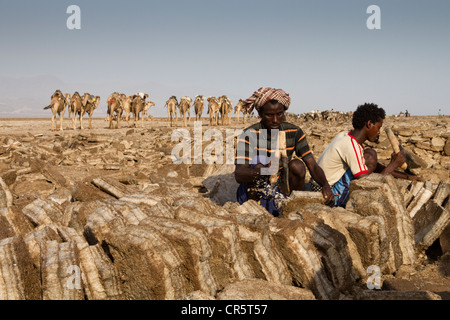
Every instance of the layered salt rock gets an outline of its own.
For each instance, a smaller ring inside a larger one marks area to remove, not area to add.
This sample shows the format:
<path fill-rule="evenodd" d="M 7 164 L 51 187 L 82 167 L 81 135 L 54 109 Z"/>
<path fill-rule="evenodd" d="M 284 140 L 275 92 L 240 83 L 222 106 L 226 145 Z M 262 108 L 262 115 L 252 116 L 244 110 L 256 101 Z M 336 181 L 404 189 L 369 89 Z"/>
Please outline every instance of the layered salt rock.
<path fill-rule="evenodd" d="M 57 203 L 53 201 L 45 199 L 37 199 L 31 203 L 23 208 L 22 211 L 30 220 L 33 224 L 38 225 L 43 225 L 55 223 L 61 224 L 64 215 L 64 211 L 62 207 Z"/>
<path fill-rule="evenodd" d="M 383 274 L 394 273 L 400 264 L 412 264 L 415 256 L 410 254 L 417 240 L 418 230 L 424 230 L 422 239 L 429 243 L 440 237 L 444 249 L 445 245 L 444 231 L 437 229 L 445 227 L 445 212 L 438 207 L 446 208 L 448 201 L 448 188 L 444 185 L 398 183 L 385 177 L 373 177 L 353 182 L 348 209 L 325 207 L 321 193 L 293 192 L 293 196 L 287 201 L 280 218 L 275 218 L 253 200 L 240 205 L 227 198 L 219 198 L 220 186 L 227 186 L 219 173 L 210 193 L 203 194 L 172 179 L 169 187 L 166 179 L 163 186 L 153 184 L 144 188 L 137 186 L 134 179 L 118 173 L 115 177 L 95 177 L 73 187 L 71 195 L 67 193 L 68 188 L 55 181 L 56 189 L 43 198 L 34 199 L 19 209 L 7 197 L 8 187 L 2 186 L 4 203 L 0 213 L 0 238 L 12 239 L 22 235 L 24 252 L 28 252 L 28 263 L 41 274 L 43 299 L 202 299 L 218 299 L 233 295 L 247 299 L 336 299 L 354 297 L 354 286 L 365 279 L 367 267 L 374 265 L 380 266 Z M 432 196 L 423 204 L 416 200 L 424 193 L 423 188 L 431 190 Z M 18 293 L 18 281 L 10 278 Z M 437 214 L 428 214 L 432 208 Z M 418 229 L 415 223 L 422 221 Z"/>
<path fill-rule="evenodd" d="M 116 229 L 117 227 L 126 226 L 126 221 L 123 216 L 116 212 L 113 207 L 109 204 L 98 201 L 96 201 L 93 211 L 87 212 L 85 218 L 85 223 L 80 223 L 83 227 L 83 233 L 87 240 L 89 244 L 94 245 L 98 243 L 102 244 L 104 234 Z"/>
<path fill-rule="evenodd" d="M 212 259 L 213 250 L 209 242 L 207 231 L 200 226 L 181 222 L 176 220 L 158 217 L 153 217 L 141 221 L 140 225 L 146 226 L 150 226 L 157 230 L 167 238 L 175 247 L 182 257 L 190 257 L 190 259 L 185 259 L 184 266 L 189 277 L 190 281 L 190 286 L 189 291 L 193 291 L 200 290 L 214 296 L 219 288 L 216 280 L 217 276 L 214 274 L 212 266 Z"/>
<path fill-rule="evenodd" d="M 309 221 L 310 229 L 317 248 L 323 255 L 322 261 L 326 262 L 328 269 L 333 270 L 328 272 L 334 279 L 334 285 L 344 291 L 349 289 L 348 285 L 365 276 L 365 267 L 362 263 L 361 255 L 364 255 L 364 250 L 367 246 L 353 240 L 351 225 L 352 223 L 356 225 L 359 230 L 364 223 L 360 216 L 356 215 L 341 208 L 331 208 L 327 206 L 319 204 L 307 204 L 297 209 L 294 215 L 291 211 L 290 219 L 303 219 L 303 221 Z M 374 236 L 368 232 L 363 238 L 367 239 Z"/>
<path fill-rule="evenodd" d="M 435 187 L 429 184 L 424 183 L 419 186 L 411 186 L 411 190 L 416 189 L 415 195 L 413 196 L 407 209 L 412 206 L 412 209 L 408 212 L 413 213 L 412 219 L 415 235 L 415 240 L 418 248 L 423 250 L 429 247 L 438 239 L 445 235 L 444 231 L 450 224 L 450 205 L 449 201 L 450 187 L 447 183 L 441 182 Z"/>
<path fill-rule="evenodd" d="M 63 242 L 57 232 L 56 225 L 42 225 L 37 227 L 25 235 L 23 238 L 26 244 L 28 251 L 33 262 L 37 267 L 40 267 L 41 259 L 41 245 L 43 242 L 50 241 Z"/>
<path fill-rule="evenodd" d="M 292 283 L 292 277 L 280 251 L 277 248 L 276 244 L 270 231 L 270 222 L 273 217 L 263 208 L 254 201 L 250 200 L 241 205 L 234 208 L 232 212 L 239 224 L 239 233 L 243 247 L 245 248 L 248 255 L 250 264 L 257 278 L 263 279 L 275 284 L 282 284 L 286 285 Z"/>
<path fill-rule="evenodd" d="M 126 299 L 139 300 L 166 300 L 181 299 L 188 293 L 191 286 L 185 263 L 188 257 L 183 257 L 178 253 L 173 244 L 154 228 L 148 225 L 131 225 L 119 227 L 104 234 L 104 243 L 107 247 L 109 252 L 120 275 L 124 295 Z"/>
<path fill-rule="evenodd" d="M 427 249 L 429 247 L 441 236 L 446 227 L 450 225 L 450 207 L 449 203 L 444 209 L 437 201 L 432 200 L 422 206 L 413 219 L 415 234 L 415 241 L 419 248 Z"/>
<path fill-rule="evenodd" d="M 288 285 L 276 284 L 260 279 L 250 279 L 246 280 L 242 280 L 233 282 L 227 285 L 217 296 L 217 300 L 316 300 L 315 296 L 310 290 L 302 288 L 295 287 Z"/>
<path fill-rule="evenodd" d="M 236 222 L 231 219 L 224 217 L 205 214 L 184 206 L 181 206 L 176 209 L 175 215 L 176 219 L 185 222 L 203 227 L 208 234 L 210 244 L 212 248 L 211 265 L 214 274 L 219 288 L 223 288 L 226 284 L 235 279 L 241 279 L 254 278 L 255 274 L 249 263 L 247 254 L 242 245 L 239 231 L 239 227 Z"/>
<path fill-rule="evenodd" d="M 41 260 L 40 264 L 43 300 L 84 300 L 85 298 L 83 291 L 83 283 L 81 275 L 81 268 L 76 243 L 72 242 L 68 242 L 60 243 L 56 241 L 45 241 L 41 243 Z"/>
<path fill-rule="evenodd" d="M 339 296 L 339 291 L 335 288 L 330 280 L 327 276 L 319 254 L 309 234 L 305 229 L 307 228 L 300 220 L 278 219 L 272 219 L 270 229 L 278 248 L 287 264 L 293 278 L 293 282 L 297 286 L 310 289 L 318 299 L 337 299 Z"/>
<path fill-rule="evenodd" d="M 27 249 L 25 242 L 21 236 L 14 236 L 0 241 L 0 300 L 41 300 L 41 286 L 38 266 L 34 265 Z"/>
<path fill-rule="evenodd" d="M 392 268 L 389 272 L 393 272 L 402 265 L 407 264 L 413 264 L 416 260 L 416 256 L 413 225 L 411 218 L 406 209 L 403 203 L 403 199 L 397 187 L 395 179 L 390 175 L 372 174 L 365 178 L 351 181 L 349 200 L 346 208 L 354 212 L 363 216 L 377 216 L 382 217 L 389 243 L 388 249 L 389 255 L 388 261 L 392 260 L 393 263 L 388 265 Z"/>
<path fill-rule="evenodd" d="M 3 210 L 13 205 L 13 198 L 10 190 L 8 186 L 0 176 L 0 210 Z"/>
<path fill-rule="evenodd" d="M 66 242 L 71 242 L 75 243 L 78 253 L 80 261 L 80 269 L 83 282 L 83 287 L 87 300 L 99 300 L 120 299 L 122 295 L 122 291 L 119 277 L 117 271 L 103 249 L 98 245 L 90 246 L 84 237 L 77 233 L 75 229 L 68 227 L 58 227 L 58 232 L 63 240 Z"/>
<path fill-rule="evenodd" d="M 29 219 L 18 209 L 14 206 L 12 206 L 0 211 L 0 215 L 5 223 L 1 225 L 10 230 L 8 231 L 14 234 L 12 235 L 24 235 L 33 230 L 33 226 Z"/>
<path fill-rule="evenodd" d="M 320 258 L 321 263 L 328 280 L 336 290 L 341 293 L 348 292 L 351 288 L 352 284 L 360 277 L 354 268 L 346 236 L 334 228 L 333 228 L 317 215 L 317 207 L 323 207 L 323 205 L 317 204 L 311 204 L 297 208 L 299 209 L 288 214 L 288 218 L 294 220 L 299 219 L 304 225 L 304 229 L 310 237 Z"/>

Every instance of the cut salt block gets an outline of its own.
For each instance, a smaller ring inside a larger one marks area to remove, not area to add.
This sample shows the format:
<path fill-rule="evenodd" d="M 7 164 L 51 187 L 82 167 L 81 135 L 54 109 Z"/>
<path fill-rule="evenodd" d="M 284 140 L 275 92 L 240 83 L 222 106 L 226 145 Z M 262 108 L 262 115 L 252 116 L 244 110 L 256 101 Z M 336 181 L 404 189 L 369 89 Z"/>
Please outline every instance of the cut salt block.
<path fill-rule="evenodd" d="M 389 242 L 389 246 L 387 250 L 389 254 L 388 261 L 392 261 L 389 272 L 395 272 L 398 267 L 405 264 L 407 265 L 414 264 L 417 258 L 414 237 L 414 229 L 411 216 L 408 213 L 403 203 L 403 198 L 396 184 L 395 178 L 390 175 L 372 174 L 367 177 L 360 179 L 353 180 L 350 185 L 350 193 L 347 205 L 347 209 L 363 216 L 378 216 L 383 218 Z"/>

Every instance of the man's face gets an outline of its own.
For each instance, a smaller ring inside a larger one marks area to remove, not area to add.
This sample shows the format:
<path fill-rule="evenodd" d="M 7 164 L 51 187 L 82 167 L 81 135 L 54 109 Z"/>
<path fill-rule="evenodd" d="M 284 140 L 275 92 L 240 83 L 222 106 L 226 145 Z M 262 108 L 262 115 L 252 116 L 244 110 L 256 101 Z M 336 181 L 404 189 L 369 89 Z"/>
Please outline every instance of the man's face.
<path fill-rule="evenodd" d="M 261 115 L 261 121 L 264 126 L 269 129 L 279 129 L 280 125 L 283 121 L 285 112 L 285 107 L 281 104 L 277 102 L 274 104 L 269 101 L 261 108 L 260 117 Z"/>
<path fill-rule="evenodd" d="M 368 123 L 369 128 L 368 129 L 368 140 L 372 142 L 378 142 L 380 134 L 380 130 L 383 124 L 383 120 L 381 120 L 373 124 L 370 120 Z"/>

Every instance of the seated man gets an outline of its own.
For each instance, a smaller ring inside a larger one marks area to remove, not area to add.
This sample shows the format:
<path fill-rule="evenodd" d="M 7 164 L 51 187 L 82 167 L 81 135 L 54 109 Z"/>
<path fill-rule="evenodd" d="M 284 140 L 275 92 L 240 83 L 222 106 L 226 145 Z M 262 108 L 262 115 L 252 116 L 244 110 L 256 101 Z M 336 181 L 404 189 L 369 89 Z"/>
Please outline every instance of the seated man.
<path fill-rule="evenodd" d="M 303 190 L 306 172 L 305 163 L 312 177 L 322 187 L 325 203 L 333 204 L 333 194 L 322 169 L 317 164 L 309 148 L 305 134 L 298 126 L 285 122 L 285 111 L 290 107 L 290 96 L 280 89 L 261 88 L 245 101 L 244 106 L 249 114 L 255 109 L 259 114 L 261 121 L 245 129 L 238 141 L 235 162 L 235 179 L 240 184 L 237 194 L 238 201 L 242 204 L 250 199 L 257 201 L 275 216 L 279 216 L 280 210 L 276 200 L 285 196 L 280 189 L 280 180 L 273 185 L 269 181 L 270 174 L 262 168 L 269 168 L 272 164 L 270 158 L 274 151 L 279 131 L 284 131 L 286 135 L 286 145 L 289 175 L 288 180 L 290 190 Z M 292 159 L 294 152 L 301 159 Z"/>
<path fill-rule="evenodd" d="M 418 177 L 394 170 L 404 163 L 406 159 L 403 151 L 396 154 L 392 154 L 390 164 L 386 167 L 378 163 L 377 154 L 372 148 L 365 149 L 362 145 L 366 140 L 373 142 L 378 140 L 385 115 L 385 111 L 377 105 L 372 103 L 368 103 L 359 106 L 354 113 L 352 121 L 353 129 L 349 132 L 345 131 L 338 134 L 318 159 L 318 164 L 324 171 L 330 185 L 335 196 L 335 206 L 345 207 L 348 199 L 350 183 L 351 180 L 363 178 L 373 172 L 384 174 L 392 174 L 394 177 L 414 180 Z M 318 183 L 312 179 L 311 184 L 317 188 Z"/>

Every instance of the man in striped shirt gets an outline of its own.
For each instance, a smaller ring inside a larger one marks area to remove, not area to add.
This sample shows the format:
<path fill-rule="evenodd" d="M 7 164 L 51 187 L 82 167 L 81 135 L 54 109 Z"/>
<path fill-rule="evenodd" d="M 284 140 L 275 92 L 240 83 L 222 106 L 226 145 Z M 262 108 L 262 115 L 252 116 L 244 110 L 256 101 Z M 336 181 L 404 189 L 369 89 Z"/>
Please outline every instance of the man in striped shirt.
<path fill-rule="evenodd" d="M 360 105 L 354 113 L 352 121 L 353 130 L 339 133 L 324 151 L 318 160 L 318 164 L 324 171 L 329 183 L 332 187 L 333 194 L 335 194 L 335 206 L 345 207 L 348 200 L 350 184 L 350 180 L 363 178 L 373 172 L 384 174 L 391 174 L 397 178 L 412 179 L 416 180 L 417 177 L 402 172 L 394 171 L 405 162 L 405 155 L 403 150 L 397 154 L 392 154 L 390 163 L 387 167 L 378 163 L 377 154 L 372 148 L 365 149 L 362 145 L 366 140 L 373 142 L 378 141 L 382 125 L 385 118 L 385 111 L 377 105 L 372 103 L 367 103 L 363 105 Z M 318 184 L 311 180 L 312 185 Z"/>
<path fill-rule="evenodd" d="M 235 173 L 235 179 L 240 184 L 237 194 L 238 201 L 242 204 L 250 199 L 257 201 L 276 217 L 281 209 L 276 200 L 286 197 L 279 188 L 279 183 L 273 188 L 269 181 L 269 176 L 264 169 L 272 166 L 271 157 L 275 151 L 278 132 L 283 130 L 286 135 L 286 142 L 287 156 L 289 160 L 289 184 L 290 190 L 303 190 L 306 172 L 305 163 L 311 175 L 319 184 L 322 188 L 322 192 L 326 203 L 330 205 L 333 201 L 333 194 L 322 169 L 317 164 L 308 145 L 306 137 L 301 128 L 292 124 L 285 122 L 285 112 L 290 106 L 290 96 L 280 89 L 261 88 L 245 101 L 246 112 L 251 112 L 254 107 L 261 118 L 261 121 L 244 130 L 238 141 L 235 162 L 236 166 Z M 294 153 L 301 159 L 292 159 Z"/>

